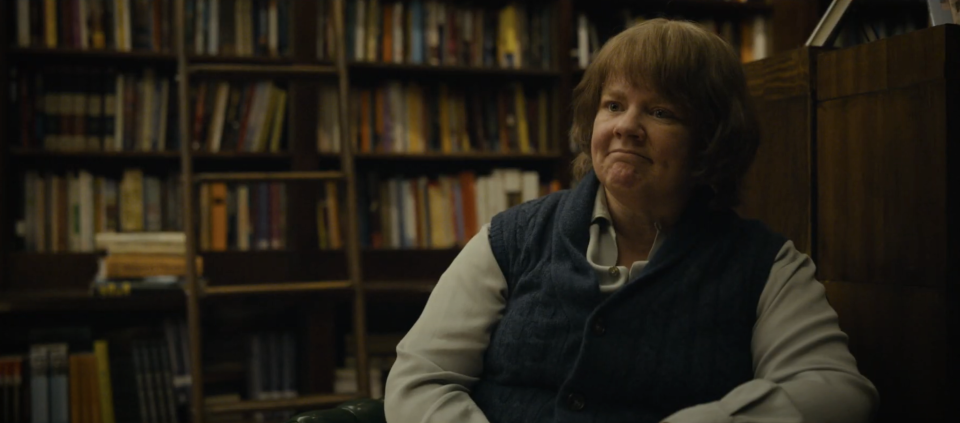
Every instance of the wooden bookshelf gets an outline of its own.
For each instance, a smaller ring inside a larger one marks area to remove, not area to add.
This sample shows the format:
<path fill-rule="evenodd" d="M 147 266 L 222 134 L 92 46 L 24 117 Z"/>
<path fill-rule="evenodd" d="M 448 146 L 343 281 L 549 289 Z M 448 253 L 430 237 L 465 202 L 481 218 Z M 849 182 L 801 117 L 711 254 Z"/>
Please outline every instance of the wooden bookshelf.
<path fill-rule="evenodd" d="M 78 322 L 93 313 L 160 312 L 188 317 L 193 381 L 191 423 L 203 423 L 210 414 L 270 410 L 322 408 L 369 394 L 366 343 L 367 297 L 409 300 L 420 305 L 460 249 L 361 249 L 357 194 L 368 173 L 386 170 L 392 176 L 469 170 L 485 172 L 500 166 L 535 170 L 566 182 L 572 156 L 567 147 L 570 93 L 581 72 L 568 60 L 577 10 L 616 12 L 620 7 L 640 4 L 623 0 L 602 3 L 576 0 L 551 0 L 533 3 L 554 7 L 554 65 L 547 69 L 382 63 L 346 58 L 346 0 L 331 0 L 334 57 L 317 59 L 317 1 L 297 0 L 291 1 L 289 54 L 274 57 L 194 54 L 187 46 L 184 1 L 175 0 L 172 52 L 125 51 L 11 47 L 16 31 L 0 31 L 0 82 L 9 95 L 11 67 L 71 66 L 78 65 L 116 69 L 158 68 L 159 73 L 172 74 L 169 99 L 179 118 L 172 126 L 182 140 L 193 140 L 194 108 L 189 92 L 201 81 L 272 80 L 281 82 L 288 95 L 283 152 L 273 153 L 195 151 L 184 141 L 179 151 L 44 151 L 19 148 L 9 139 L 13 122 L 0 120 L 0 313 L 9 314 L 53 311 L 76 312 Z M 286 213 L 288 242 L 283 250 L 229 251 L 201 251 L 197 234 L 200 198 L 191 190 L 183 190 L 182 215 L 187 237 L 188 275 L 186 290 L 120 298 L 92 298 L 87 291 L 101 253 L 34 253 L 22 251 L 13 228 L 23 206 L 19 173 L 32 169 L 83 168 L 112 171 L 127 166 L 178 171 L 188 187 L 209 183 L 284 182 L 289 188 L 289 199 Z M 353 151 L 351 135 L 351 87 L 388 80 L 436 83 L 449 81 L 482 87 L 517 81 L 550 92 L 548 151 L 532 153 L 496 152 L 403 154 Z M 279 301 L 308 310 L 305 353 L 315 358 L 305 373 L 311 378 L 300 398 L 203 406 L 208 384 L 243 380 L 243 375 L 208 372 L 204 364 L 205 320 L 220 303 L 249 297 L 255 301 Z M 654 0 L 636 7 L 671 14 L 734 16 L 779 13 L 778 2 L 728 2 L 705 0 Z M 337 250 L 319 250 L 317 218 L 313 197 L 316 187 L 329 180 L 336 181 L 343 197 L 342 224 L 344 246 Z M 358 394 L 330 395 L 337 350 L 337 328 L 349 326 L 357 343 Z M 340 153 L 318 152 L 318 115 L 323 106 L 317 98 L 318 87 L 325 83 L 336 84 Z M 350 322 L 336 321 L 334 311 L 309 308 L 302 298 L 332 298 L 350 305 Z M 192 258 L 203 256 L 204 275 L 196 274 Z M 0 116 L 12 116 L 10 101 L 0 102 Z M 0 22 L 13 22 L 6 5 L 0 9 Z"/>

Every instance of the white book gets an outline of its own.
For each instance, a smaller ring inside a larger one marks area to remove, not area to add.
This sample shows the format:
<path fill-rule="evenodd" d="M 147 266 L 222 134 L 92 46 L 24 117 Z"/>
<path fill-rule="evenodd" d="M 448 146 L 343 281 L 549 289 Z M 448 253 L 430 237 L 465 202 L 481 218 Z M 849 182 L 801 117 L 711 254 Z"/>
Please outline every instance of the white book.
<path fill-rule="evenodd" d="M 490 176 L 487 193 L 488 197 L 487 200 L 490 207 L 487 212 L 489 220 L 491 219 L 497 214 L 505 210 L 506 210 L 506 197 L 504 192 L 502 171 L 498 170 L 494 170 Z"/>
<path fill-rule="evenodd" d="M 366 23 L 365 10 L 369 0 L 356 0 L 356 16 L 354 44 L 354 60 L 361 61 L 365 60 L 366 46 L 365 29 Z"/>
<path fill-rule="evenodd" d="M 94 200 L 94 178 L 90 172 L 86 171 L 80 171 L 78 179 L 79 205 L 79 251 L 88 252 L 94 251 L 94 221 L 95 217 Z"/>
<path fill-rule="evenodd" d="M 30 12 L 29 14 L 31 0 L 17 0 L 17 45 L 20 47 L 30 47 L 30 34 L 31 30 L 30 21 Z"/>
<path fill-rule="evenodd" d="M 394 5 L 392 28 L 393 30 L 392 38 L 393 44 L 392 48 L 393 50 L 392 57 L 394 63 L 403 63 L 404 45 L 404 37 L 403 37 L 405 25 L 403 9 L 403 3 L 397 1 Z"/>
<path fill-rule="evenodd" d="M 753 42 L 754 60 L 760 60 L 766 58 L 768 55 L 767 23 L 766 17 L 760 16 L 755 16 L 752 27 L 753 31 Z"/>
<path fill-rule="evenodd" d="M 400 180 L 401 188 L 403 199 L 404 235 L 403 248 L 415 248 L 417 245 L 417 225 L 416 198 L 413 191 L 412 180 Z"/>
<path fill-rule="evenodd" d="M 540 186 L 539 181 L 539 174 L 534 171 L 526 171 L 522 173 L 522 201 L 525 202 L 533 200 L 538 198 Z"/>
<path fill-rule="evenodd" d="M 268 8 L 268 38 L 267 36 L 269 56 L 278 56 L 279 44 L 279 26 L 278 11 L 276 2 L 271 2 Z"/>
<path fill-rule="evenodd" d="M 66 182 L 62 177 L 54 175 L 50 177 L 49 201 L 47 203 L 49 207 L 50 235 L 50 252 L 61 252 L 60 238 L 61 230 L 60 220 L 58 216 L 59 211 L 67 205 L 62 203 L 62 199 L 58 193 L 62 184 Z"/>
<path fill-rule="evenodd" d="M 520 169 L 502 169 L 501 173 L 503 180 L 504 203 L 501 211 L 518 204 L 522 201 L 522 174 Z"/>
<path fill-rule="evenodd" d="M 219 152 L 221 145 L 225 119 L 225 115 L 230 89 L 229 82 L 222 81 L 218 83 L 214 110 L 207 142 L 211 152 Z"/>
<path fill-rule="evenodd" d="M 219 49 L 219 0 L 208 0 L 208 6 L 207 15 L 209 19 L 207 25 L 209 33 L 207 37 L 207 44 L 206 53 L 212 55 L 218 55 Z"/>

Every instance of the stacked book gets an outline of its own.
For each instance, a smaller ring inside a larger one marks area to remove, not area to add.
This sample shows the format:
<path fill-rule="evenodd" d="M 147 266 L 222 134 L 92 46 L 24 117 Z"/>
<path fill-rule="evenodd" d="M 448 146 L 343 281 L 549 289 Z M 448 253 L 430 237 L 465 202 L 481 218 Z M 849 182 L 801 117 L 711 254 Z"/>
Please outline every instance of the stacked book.
<path fill-rule="evenodd" d="M 129 295 L 135 292 L 156 290 L 179 289 L 186 275 L 186 241 L 184 232 L 142 232 L 138 233 L 97 233 L 95 240 L 97 248 L 108 253 L 100 259 L 98 272 L 92 287 L 94 293 L 103 296 Z M 197 256 L 196 267 L 197 275 L 202 274 L 202 259 Z"/>

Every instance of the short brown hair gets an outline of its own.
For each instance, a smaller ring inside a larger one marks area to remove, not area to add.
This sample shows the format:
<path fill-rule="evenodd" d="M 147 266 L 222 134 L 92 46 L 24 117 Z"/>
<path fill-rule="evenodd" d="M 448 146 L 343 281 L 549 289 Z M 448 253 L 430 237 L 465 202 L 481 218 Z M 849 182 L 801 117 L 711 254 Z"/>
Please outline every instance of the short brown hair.
<path fill-rule="evenodd" d="M 575 178 L 582 178 L 592 167 L 590 147 L 594 119 L 599 107 L 603 84 L 611 77 L 622 77 L 632 84 L 650 84 L 661 94 L 684 109 L 692 118 L 695 140 L 694 179 L 697 184 L 710 186 L 715 194 L 713 201 L 715 207 L 733 207 L 739 205 L 741 180 L 753 161 L 759 142 L 759 130 L 739 56 L 718 36 L 693 23 L 663 19 L 652 19 L 630 27 L 606 42 L 573 92 L 573 121 L 570 133 L 571 140 L 582 150 L 572 165 Z"/>

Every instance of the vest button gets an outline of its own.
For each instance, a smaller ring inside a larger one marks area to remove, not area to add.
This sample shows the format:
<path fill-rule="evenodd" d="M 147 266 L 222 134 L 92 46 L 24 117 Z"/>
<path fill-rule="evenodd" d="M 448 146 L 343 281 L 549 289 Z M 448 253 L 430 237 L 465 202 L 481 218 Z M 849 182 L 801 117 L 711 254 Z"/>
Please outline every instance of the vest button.
<path fill-rule="evenodd" d="M 592 330 L 594 334 L 599 336 L 605 334 L 606 328 L 602 318 L 597 317 L 594 321 L 592 328 Z"/>
<path fill-rule="evenodd" d="M 567 395 L 565 401 L 568 409 L 572 411 L 580 411 L 584 409 L 586 405 L 584 396 L 576 393 L 572 393 Z"/>
<path fill-rule="evenodd" d="M 617 266 L 613 266 L 609 268 L 609 273 L 611 277 L 618 278 L 620 277 L 620 271 L 618 267 Z"/>

